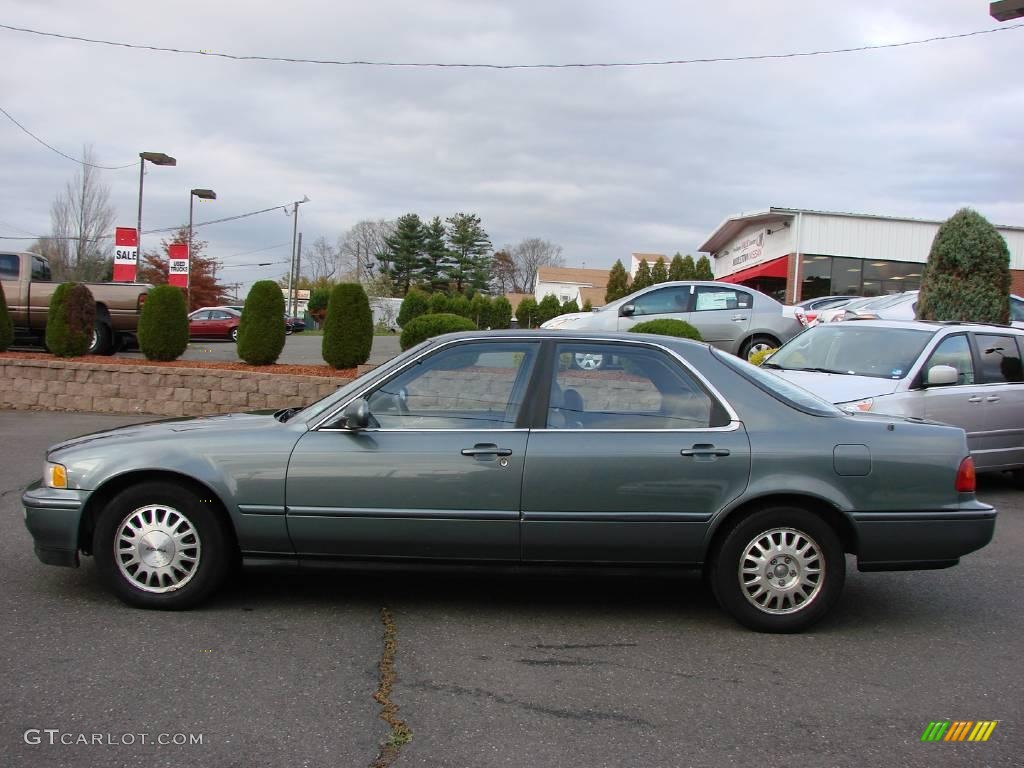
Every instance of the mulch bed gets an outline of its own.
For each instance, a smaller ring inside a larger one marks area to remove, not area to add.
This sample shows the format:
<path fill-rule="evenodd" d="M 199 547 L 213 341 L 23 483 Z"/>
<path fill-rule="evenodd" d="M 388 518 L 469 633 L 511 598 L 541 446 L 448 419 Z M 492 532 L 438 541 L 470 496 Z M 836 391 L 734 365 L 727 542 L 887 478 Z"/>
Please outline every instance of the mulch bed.
<path fill-rule="evenodd" d="M 164 362 L 151 361 L 144 359 L 87 355 L 73 358 L 60 358 L 46 353 L 32 352 L 2 352 L 0 359 L 10 359 L 80 362 L 101 365 L 148 366 L 176 368 L 207 369 L 293 375 L 351 379 L 356 377 L 356 369 L 334 369 L 326 365 L 300 365 L 278 364 L 263 366 L 254 366 L 243 363 L 183 360 Z"/>

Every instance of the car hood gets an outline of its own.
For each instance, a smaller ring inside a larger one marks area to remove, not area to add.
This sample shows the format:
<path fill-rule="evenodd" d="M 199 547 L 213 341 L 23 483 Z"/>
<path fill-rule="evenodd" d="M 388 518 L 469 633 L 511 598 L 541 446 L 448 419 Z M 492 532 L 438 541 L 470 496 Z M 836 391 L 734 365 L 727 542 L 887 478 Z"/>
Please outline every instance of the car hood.
<path fill-rule="evenodd" d="M 583 322 L 592 316 L 594 312 L 580 312 L 578 313 L 569 313 L 560 315 L 545 323 L 540 327 L 545 328 L 551 328 L 553 323 L 556 328 L 569 327 L 579 328 L 583 327 Z"/>
<path fill-rule="evenodd" d="M 267 428 L 277 422 L 273 417 L 274 410 L 259 412 L 188 418 L 175 418 L 135 424 L 76 437 L 53 445 L 47 451 L 48 456 L 57 452 L 85 446 L 92 448 L 97 446 L 135 442 L 149 442 L 168 437 L 173 434 L 178 433 L 216 430 L 222 432 L 254 431 Z"/>
<path fill-rule="evenodd" d="M 901 380 L 839 374 L 834 374 L 806 371 L 775 369 L 768 368 L 770 372 L 783 378 L 833 403 L 843 403 L 873 397 L 878 397 L 894 393 L 899 386 Z"/>

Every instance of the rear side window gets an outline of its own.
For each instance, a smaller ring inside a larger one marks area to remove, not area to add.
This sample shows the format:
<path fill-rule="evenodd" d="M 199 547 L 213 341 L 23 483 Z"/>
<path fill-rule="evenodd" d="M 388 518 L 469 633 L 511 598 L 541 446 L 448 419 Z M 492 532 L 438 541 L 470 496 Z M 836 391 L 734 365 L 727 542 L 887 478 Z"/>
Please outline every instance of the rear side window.
<path fill-rule="evenodd" d="M 713 286 L 697 286 L 696 291 L 696 301 L 694 311 L 723 310 L 750 309 L 752 302 L 750 295 L 738 290 Z"/>
<path fill-rule="evenodd" d="M 47 261 L 38 257 L 32 257 L 32 280 L 37 281 L 49 281 L 52 279 L 49 265 Z"/>
<path fill-rule="evenodd" d="M 0 279 L 9 280 L 16 280 L 19 276 L 19 257 L 15 254 L 0 254 Z"/>
<path fill-rule="evenodd" d="M 983 335 L 979 334 L 975 336 L 980 360 L 980 383 L 1015 383 L 1024 382 L 1024 370 L 1022 366 L 1020 354 L 1015 338 L 1010 336 Z"/>

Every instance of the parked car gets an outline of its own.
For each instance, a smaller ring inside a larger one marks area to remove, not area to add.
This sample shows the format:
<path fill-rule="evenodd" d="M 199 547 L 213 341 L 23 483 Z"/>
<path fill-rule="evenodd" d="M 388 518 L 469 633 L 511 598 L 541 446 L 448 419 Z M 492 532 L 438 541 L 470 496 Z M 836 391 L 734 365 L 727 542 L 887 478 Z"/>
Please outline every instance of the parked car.
<path fill-rule="evenodd" d="M 290 317 L 285 313 L 284 318 L 286 329 L 286 334 L 289 335 L 293 333 L 298 333 L 304 331 L 306 327 L 304 318 Z"/>
<path fill-rule="evenodd" d="M 1016 477 L 1024 483 L 1024 370 L 1021 365 L 1024 348 L 1024 330 L 995 325 L 909 321 L 864 321 L 828 324 L 811 328 L 779 349 L 763 366 L 777 375 L 847 409 L 937 421 L 961 427 L 967 434 L 967 441 L 978 471 L 1015 470 Z"/>
<path fill-rule="evenodd" d="M 216 591 L 238 560 L 263 565 L 365 561 L 577 566 L 670 566 L 703 569 L 721 606 L 747 627 L 772 632 L 800 631 L 825 615 L 840 597 L 848 551 L 863 571 L 947 567 L 990 542 L 997 513 L 974 497 L 974 472 L 963 429 L 909 419 L 847 413 L 781 378 L 706 344 L 646 334 L 495 331 L 443 335 L 422 343 L 316 403 L 276 411 L 139 424 L 58 443 L 47 452 L 43 478 L 21 496 L 37 554 L 45 564 L 77 566 L 80 553 L 94 556 L 98 578 L 125 603 L 145 608 L 182 609 L 196 605 Z M 582 372 L 571 363 L 578 354 L 601 355 L 618 365 Z"/>
<path fill-rule="evenodd" d="M 784 306 L 784 314 L 795 317 L 805 326 L 814 325 L 820 312 L 826 309 L 836 309 L 859 297 L 847 295 L 840 296 L 829 296 L 807 299 L 796 304 Z"/>
<path fill-rule="evenodd" d="M 211 338 L 228 339 L 237 342 L 239 324 L 241 317 L 240 312 L 227 307 L 208 307 L 193 311 L 189 316 L 189 326 L 190 338 Z"/>
<path fill-rule="evenodd" d="M 849 309 L 841 319 L 848 320 L 877 319 L 900 320 L 915 320 L 917 310 L 917 302 L 919 291 L 913 290 L 878 298 L 867 304 Z M 1011 294 L 1009 298 L 1010 303 L 1011 323 L 1014 327 L 1024 328 L 1024 298 Z"/>
<path fill-rule="evenodd" d="M 700 332 L 703 339 L 714 346 L 744 358 L 762 350 L 775 348 L 802 330 L 802 325 L 795 317 L 783 315 L 783 305 L 762 293 L 742 286 L 721 282 L 683 281 L 663 283 L 643 289 L 594 311 L 566 314 L 542 324 L 542 328 L 578 331 L 585 330 L 626 331 L 638 323 L 663 318 L 672 318 L 688 322 Z M 583 369 L 599 369 L 606 361 L 594 358 L 581 358 L 577 363 Z"/>
<path fill-rule="evenodd" d="M 877 299 L 879 297 L 874 296 L 872 297 L 858 297 L 841 304 L 826 308 L 819 311 L 816 320 L 812 325 L 829 323 L 843 320 L 847 310 L 868 304 Z"/>
<path fill-rule="evenodd" d="M 0 286 L 13 322 L 16 337 L 27 343 L 43 346 L 50 299 L 60 283 L 51 281 L 51 272 L 48 260 L 44 257 L 26 252 L 2 252 L 0 256 Z M 88 354 L 110 355 L 124 342 L 135 338 L 142 307 L 152 286 L 139 283 L 86 283 L 96 303 L 95 326 Z"/>

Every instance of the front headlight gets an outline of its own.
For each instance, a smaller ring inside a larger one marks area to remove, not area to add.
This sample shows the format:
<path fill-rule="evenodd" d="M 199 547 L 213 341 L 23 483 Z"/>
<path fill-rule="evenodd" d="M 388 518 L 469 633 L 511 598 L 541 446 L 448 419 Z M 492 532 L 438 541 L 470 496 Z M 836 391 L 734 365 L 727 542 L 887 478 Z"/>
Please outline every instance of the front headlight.
<path fill-rule="evenodd" d="M 67 470 L 63 465 L 55 463 L 45 462 L 44 467 L 43 481 L 46 487 L 58 489 L 65 489 L 68 487 L 67 482 Z"/>
<path fill-rule="evenodd" d="M 840 407 L 844 410 L 852 412 L 870 412 L 874 404 L 874 398 L 866 398 L 863 399 L 840 404 Z"/>

